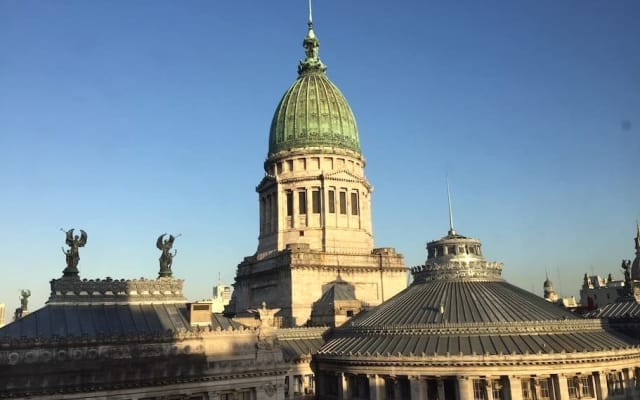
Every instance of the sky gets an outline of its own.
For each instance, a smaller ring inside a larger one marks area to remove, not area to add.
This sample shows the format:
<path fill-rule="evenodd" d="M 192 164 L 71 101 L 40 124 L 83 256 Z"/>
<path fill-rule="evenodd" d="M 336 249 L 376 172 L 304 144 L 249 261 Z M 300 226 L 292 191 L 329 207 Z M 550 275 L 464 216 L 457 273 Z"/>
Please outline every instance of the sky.
<path fill-rule="evenodd" d="M 211 297 L 211 287 L 219 280 L 232 284 L 237 264 L 257 249 L 258 205 L 255 187 L 262 178 L 271 118 L 281 97 L 297 76 L 297 62 L 305 56 L 301 44 L 306 33 L 307 5 L 306 0 L 252 1 L 163 0 L 63 1 L 0 0 L 0 244 L 0 303 L 7 303 L 7 320 L 19 304 L 20 289 L 31 289 L 30 310 L 40 308 L 49 296 L 49 280 L 60 277 L 65 266 L 63 229 L 84 229 L 89 241 L 80 252 L 81 278 L 156 278 L 158 269 L 157 236 L 163 233 L 182 234 L 175 242 L 174 276 L 185 280 L 185 295 L 192 300 Z M 635 221 L 640 218 L 640 3 L 636 0 L 551 0 L 369 1 L 315 0 L 314 29 L 320 41 L 320 57 L 328 67 L 328 75 L 349 101 L 357 120 L 368 179 L 374 187 L 372 213 L 376 247 L 396 247 L 410 267 L 425 261 L 425 243 L 445 235 L 448 228 L 446 177 L 450 180 L 455 229 L 461 234 L 482 239 L 485 258 L 504 263 L 503 277 L 512 283 L 540 294 L 547 272 L 561 295 L 577 295 L 585 272 L 622 278 L 621 260 L 634 258 Z"/>

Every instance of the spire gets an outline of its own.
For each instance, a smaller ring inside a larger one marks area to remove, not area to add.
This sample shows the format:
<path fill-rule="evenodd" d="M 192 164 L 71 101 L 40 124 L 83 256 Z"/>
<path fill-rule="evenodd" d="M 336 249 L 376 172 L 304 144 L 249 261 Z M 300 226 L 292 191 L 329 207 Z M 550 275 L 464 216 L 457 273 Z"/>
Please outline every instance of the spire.
<path fill-rule="evenodd" d="M 311 73 L 323 73 L 326 71 L 326 67 L 319 58 L 319 41 L 317 38 L 313 29 L 312 12 L 312 7 L 311 0 L 309 0 L 308 9 L 309 13 L 308 24 L 308 30 L 307 35 L 304 39 L 303 44 L 306 56 L 304 60 L 300 61 L 298 68 L 299 75 L 305 75 Z"/>
<path fill-rule="evenodd" d="M 450 228 L 448 234 L 449 236 L 453 236 L 457 234 L 454 228 L 453 222 L 453 218 L 451 200 L 449 183 L 448 176 L 447 177 L 446 181 L 447 185 L 447 195 L 448 199 L 449 217 L 449 222 Z"/>
<path fill-rule="evenodd" d="M 636 222 L 637 228 L 637 232 L 635 240 L 635 246 L 636 252 L 639 256 L 640 254 L 640 222 L 639 224 L 637 220 Z"/>

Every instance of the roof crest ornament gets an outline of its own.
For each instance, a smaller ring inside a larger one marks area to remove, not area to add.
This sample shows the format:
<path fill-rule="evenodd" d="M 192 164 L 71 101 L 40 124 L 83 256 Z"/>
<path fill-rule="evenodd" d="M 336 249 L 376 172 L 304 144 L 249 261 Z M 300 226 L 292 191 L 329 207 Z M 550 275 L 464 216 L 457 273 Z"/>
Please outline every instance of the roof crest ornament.
<path fill-rule="evenodd" d="M 448 174 L 446 178 L 447 192 L 448 203 L 449 215 L 449 223 L 450 229 L 448 233 L 449 236 L 455 236 L 456 232 L 454 228 L 453 221 L 452 206 L 451 202 L 450 189 L 448 176 Z"/>
<path fill-rule="evenodd" d="M 306 36 L 303 41 L 303 48 L 304 46 L 306 58 L 300 62 L 298 68 L 298 72 L 300 76 L 312 73 L 323 73 L 326 71 L 326 67 L 319 58 L 319 41 L 317 38 L 313 29 L 312 12 L 312 7 L 311 0 L 309 0 L 308 7 L 309 14 L 308 23 L 308 31 Z"/>

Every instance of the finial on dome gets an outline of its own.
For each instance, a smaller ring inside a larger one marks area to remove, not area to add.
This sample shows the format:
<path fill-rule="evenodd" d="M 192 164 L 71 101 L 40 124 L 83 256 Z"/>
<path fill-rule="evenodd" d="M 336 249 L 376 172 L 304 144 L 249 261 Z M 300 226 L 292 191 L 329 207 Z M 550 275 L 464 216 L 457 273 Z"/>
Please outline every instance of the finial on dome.
<path fill-rule="evenodd" d="M 319 58 L 319 42 L 313 30 L 312 9 L 312 5 L 311 0 L 309 0 L 308 5 L 309 14 L 308 23 L 308 32 L 303 42 L 303 46 L 305 49 L 306 58 L 299 63 L 298 72 L 301 75 L 311 72 L 326 72 L 326 67 Z"/>
<path fill-rule="evenodd" d="M 451 200 L 449 182 L 448 177 L 448 175 L 446 179 L 447 187 L 448 206 L 449 210 L 449 222 L 450 228 L 448 234 L 450 236 L 455 236 L 456 234 L 453 223 L 453 218 Z"/>

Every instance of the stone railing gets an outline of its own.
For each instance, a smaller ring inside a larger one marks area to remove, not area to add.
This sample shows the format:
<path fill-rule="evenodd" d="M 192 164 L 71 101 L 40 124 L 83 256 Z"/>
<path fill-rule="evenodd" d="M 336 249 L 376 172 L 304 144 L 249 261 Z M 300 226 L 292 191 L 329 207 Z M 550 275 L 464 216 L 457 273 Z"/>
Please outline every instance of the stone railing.
<path fill-rule="evenodd" d="M 183 294 L 183 280 L 166 277 L 150 280 L 144 278 L 131 280 L 115 280 L 110 278 L 102 279 L 83 279 L 63 277 L 63 278 L 51 280 L 51 291 L 48 303 L 107 302 L 135 302 L 140 301 L 144 302 L 151 301 L 157 302 L 176 301 L 185 301 Z"/>

